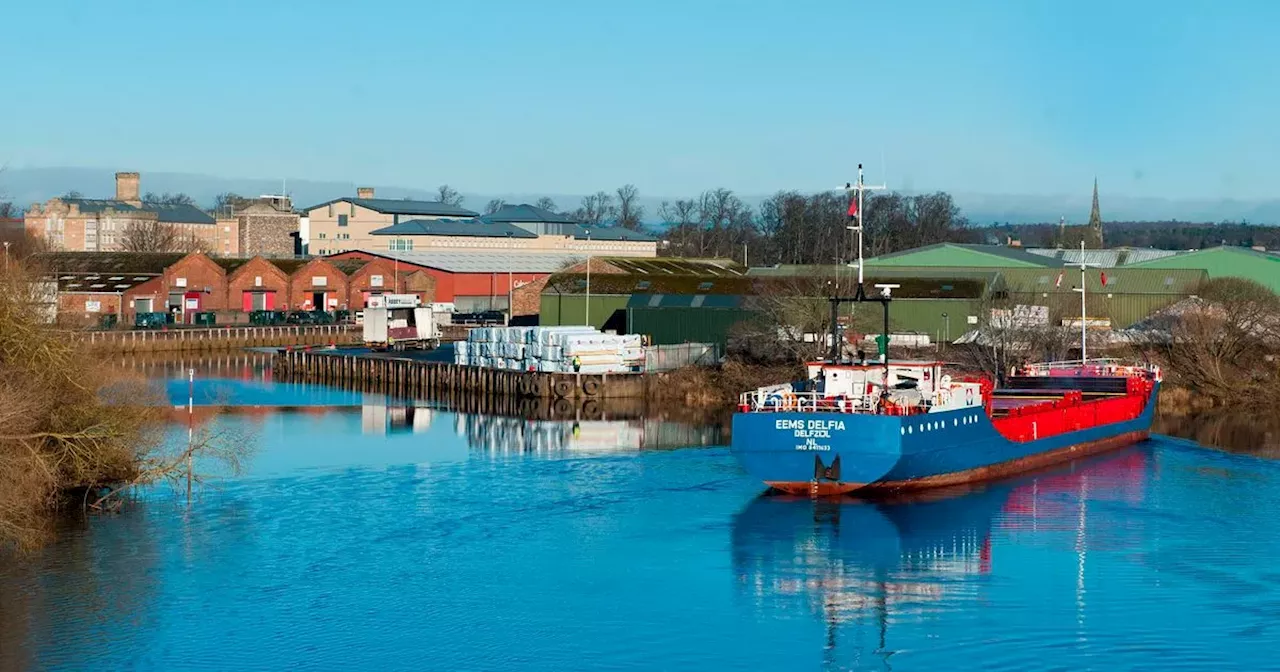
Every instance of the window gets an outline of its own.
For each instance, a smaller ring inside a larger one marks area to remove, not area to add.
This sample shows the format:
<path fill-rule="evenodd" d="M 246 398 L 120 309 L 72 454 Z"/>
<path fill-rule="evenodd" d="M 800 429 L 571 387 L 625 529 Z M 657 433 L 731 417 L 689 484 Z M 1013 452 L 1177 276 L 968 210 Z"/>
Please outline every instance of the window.
<path fill-rule="evenodd" d="M 318 239 L 322 240 L 326 238 L 326 234 L 324 232 L 320 232 L 319 234 L 318 232 Z"/>
<path fill-rule="evenodd" d="M 413 251 L 413 240 L 394 239 L 389 242 L 389 249 L 393 251 Z"/>
<path fill-rule="evenodd" d="M 313 286 L 327 286 L 327 276 L 313 276 L 312 281 Z"/>
<path fill-rule="evenodd" d="M 384 280 L 382 275 L 370 275 L 370 287 L 384 287 L 383 279 Z"/>
<path fill-rule="evenodd" d="M 637 283 L 635 290 L 642 291 L 649 289 L 651 285 L 650 281 L 646 280 L 642 280 Z"/>
<path fill-rule="evenodd" d="M 338 227 L 344 227 L 348 226 L 348 215 L 342 214 L 344 215 L 338 215 Z"/>
<path fill-rule="evenodd" d="M 703 291 L 710 290 L 713 286 L 713 282 L 701 282 L 697 288 L 699 291 Z"/>
<path fill-rule="evenodd" d="M 954 290 L 954 286 L 950 284 L 946 284 L 942 285 L 942 290 L 945 291 L 952 291 Z"/>

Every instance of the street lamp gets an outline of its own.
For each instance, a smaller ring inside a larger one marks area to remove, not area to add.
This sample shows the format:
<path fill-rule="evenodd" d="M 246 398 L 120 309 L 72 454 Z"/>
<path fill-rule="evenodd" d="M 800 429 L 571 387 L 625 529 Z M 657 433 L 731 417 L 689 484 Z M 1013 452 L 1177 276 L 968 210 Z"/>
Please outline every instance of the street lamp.
<path fill-rule="evenodd" d="M 585 227 L 585 232 L 587 259 L 586 278 L 586 291 L 585 318 L 584 322 L 585 326 L 590 326 L 590 304 L 591 296 L 590 291 L 591 269 L 591 242 L 590 240 L 591 232 L 590 228 Z"/>
<path fill-rule="evenodd" d="M 508 297 L 507 320 L 509 326 L 513 316 L 513 288 L 512 261 L 510 253 L 513 248 L 513 231 L 507 231 L 506 236 L 507 236 L 508 258 L 507 262 L 508 268 Z"/>

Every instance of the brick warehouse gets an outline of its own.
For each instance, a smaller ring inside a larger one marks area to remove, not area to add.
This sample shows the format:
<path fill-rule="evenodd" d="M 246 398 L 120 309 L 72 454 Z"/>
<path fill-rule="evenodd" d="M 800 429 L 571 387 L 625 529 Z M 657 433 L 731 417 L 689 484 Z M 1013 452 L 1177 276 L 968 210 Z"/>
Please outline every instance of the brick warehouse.
<path fill-rule="evenodd" d="M 395 264 L 388 260 L 266 259 L 212 258 L 200 253 L 104 253 L 58 252 L 37 254 L 33 259 L 49 277 L 56 278 L 58 286 L 58 317 L 61 322 L 74 325 L 95 323 L 105 315 L 114 314 L 122 321 L 131 323 L 138 312 L 175 312 L 177 322 L 191 323 L 195 313 L 212 311 L 222 314 L 219 323 L 243 322 L 252 310 L 342 310 L 363 308 L 369 296 L 395 291 Z M 424 302 L 435 300 L 435 277 L 408 266 L 399 269 L 400 293 L 417 293 Z"/>

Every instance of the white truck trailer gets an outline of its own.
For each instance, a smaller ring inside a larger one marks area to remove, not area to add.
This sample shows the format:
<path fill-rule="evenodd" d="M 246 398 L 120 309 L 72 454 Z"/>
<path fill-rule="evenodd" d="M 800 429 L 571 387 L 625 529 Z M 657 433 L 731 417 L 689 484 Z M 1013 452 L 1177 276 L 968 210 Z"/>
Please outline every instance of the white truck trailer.
<path fill-rule="evenodd" d="M 388 294 L 373 298 L 363 312 L 363 340 L 366 346 L 375 351 L 418 349 L 425 350 L 437 348 L 440 342 L 440 335 L 433 311 L 429 306 L 422 306 L 419 297 L 415 295 Z"/>

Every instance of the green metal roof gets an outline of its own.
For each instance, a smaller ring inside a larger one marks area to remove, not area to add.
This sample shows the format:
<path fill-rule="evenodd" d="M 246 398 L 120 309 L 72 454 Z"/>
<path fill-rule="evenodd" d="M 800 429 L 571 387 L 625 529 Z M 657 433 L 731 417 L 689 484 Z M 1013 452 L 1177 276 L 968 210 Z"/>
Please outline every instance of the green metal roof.
<path fill-rule="evenodd" d="M 950 243 L 941 243 L 887 254 L 865 260 L 866 266 L 899 266 L 992 267 L 1052 267 L 1063 265 L 1061 260 L 1034 254 L 1020 248 L 1006 246 Z"/>
<path fill-rule="evenodd" d="M 1280 256 L 1243 247 L 1221 246 L 1182 253 L 1175 256 L 1133 264 L 1128 268 L 1159 269 L 1196 269 L 1205 271 L 1210 278 L 1232 277 L 1252 280 L 1280 294 Z"/>
<path fill-rule="evenodd" d="M 746 276 L 747 269 L 734 261 L 726 259 L 708 258 L 645 257 L 599 257 L 614 267 L 627 272 L 641 275 L 674 276 L 681 275 L 737 277 Z"/>
<path fill-rule="evenodd" d="M 636 292 L 658 294 L 686 295 L 701 294 L 734 295 L 754 293 L 754 281 L 744 276 L 731 277 L 713 276 L 593 273 L 590 279 L 590 290 L 593 295 L 630 295 Z M 576 294 L 585 294 L 587 289 L 587 277 L 585 273 L 556 273 L 549 278 L 543 293 Z"/>

